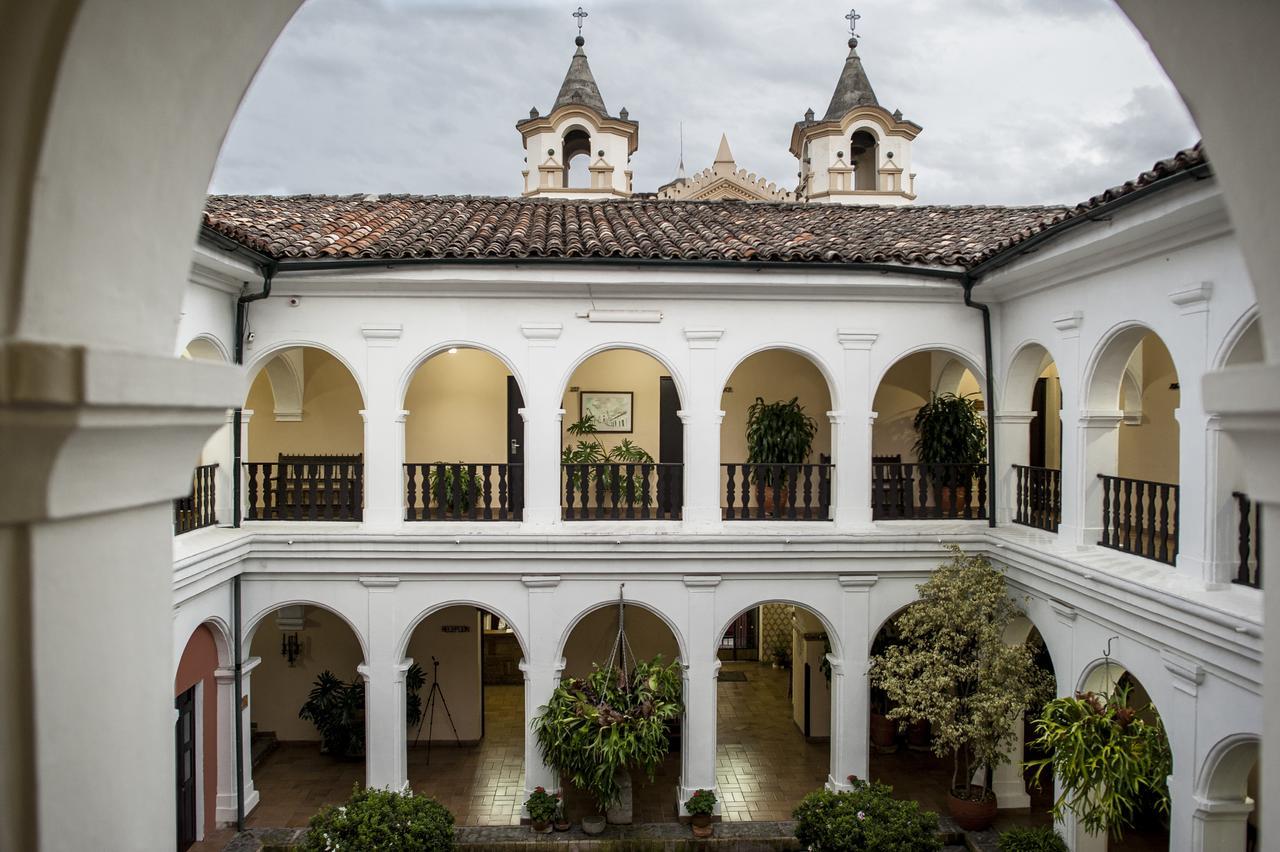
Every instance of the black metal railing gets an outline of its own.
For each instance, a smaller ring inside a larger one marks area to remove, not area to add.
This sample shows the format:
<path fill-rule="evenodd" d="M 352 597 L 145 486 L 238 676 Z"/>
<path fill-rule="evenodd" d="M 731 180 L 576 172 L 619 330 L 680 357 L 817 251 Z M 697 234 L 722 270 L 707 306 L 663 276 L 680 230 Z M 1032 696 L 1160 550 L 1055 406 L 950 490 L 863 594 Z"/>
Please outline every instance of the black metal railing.
<path fill-rule="evenodd" d="M 987 519 L 987 467 L 982 465 L 927 464 L 907 463 L 872 463 L 872 516 L 874 520 L 907 519 L 950 519 L 983 520 Z"/>
<path fill-rule="evenodd" d="M 1254 502 L 1245 494 L 1240 492 L 1233 492 L 1238 512 L 1238 565 L 1236 577 L 1231 581 L 1237 584 L 1262 589 L 1262 505 Z"/>
<path fill-rule="evenodd" d="M 317 461 L 319 462 L 245 463 L 247 494 L 246 520 L 343 521 L 362 520 L 363 500 L 363 463 L 344 461 Z"/>
<path fill-rule="evenodd" d="M 1174 484 L 1098 474 L 1103 486 L 1102 517 L 1102 538 L 1099 545 L 1169 564 L 1175 564 L 1178 548 L 1179 485 Z"/>
<path fill-rule="evenodd" d="M 831 488 L 834 464 L 794 464 L 780 465 L 732 463 L 722 465 L 725 475 L 725 503 L 722 509 L 723 519 L 730 520 L 830 520 Z"/>
<path fill-rule="evenodd" d="M 188 496 L 175 499 L 173 505 L 174 516 L 173 521 L 175 535 L 206 527 L 216 525 L 216 478 L 217 464 L 200 465 L 194 469 L 192 491 Z"/>
<path fill-rule="evenodd" d="M 564 496 L 562 515 L 565 520 L 677 520 L 681 518 L 683 497 L 683 465 L 678 463 L 624 463 L 562 464 L 562 492 Z"/>
<path fill-rule="evenodd" d="M 523 466 L 504 463 L 435 463 L 405 463 L 406 521 L 497 521 L 520 520 L 522 516 Z"/>
<path fill-rule="evenodd" d="M 1014 523 L 1033 527 L 1051 532 L 1057 532 L 1061 515 L 1061 470 L 1014 464 L 1013 468 L 1016 475 Z"/>

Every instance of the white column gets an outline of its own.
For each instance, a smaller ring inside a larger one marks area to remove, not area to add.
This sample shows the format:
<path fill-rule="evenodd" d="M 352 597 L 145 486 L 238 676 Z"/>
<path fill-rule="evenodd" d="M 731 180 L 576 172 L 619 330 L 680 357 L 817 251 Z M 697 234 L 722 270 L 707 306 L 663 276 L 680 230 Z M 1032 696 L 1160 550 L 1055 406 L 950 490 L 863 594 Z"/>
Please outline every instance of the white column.
<path fill-rule="evenodd" d="M 1254 810 L 1254 803 L 1251 799 L 1244 802 L 1207 800 L 1197 798 L 1192 816 L 1190 852 L 1241 852 L 1246 849 L 1248 817 Z"/>
<path fill-rule="evenodd" d="M 1069 478 L 1073 483 L 1073 515 L 1077 524 L 1072 533 L 1073 543 L 1083 545 L 1096 545 L 1102 538 L 1103 485 L 1097 474 L 1114 474 L 1117 469 L 1118 435 L 1117 430 L 1123 418 L 1122 411 L 1086 411 L 1079 416 L 1075 442 L 1080 451 L 1079 463 L 1072 468 L 1067 468 L 1064 454 L 1064 514 L 1066 510 L 1066 482 Z M 1060 526 L 1060 536 L 1064 533 Z"/>
<path fill-rule="evenodd" d="M 849 776 L 865 779 L 869 777 L 869 697 L 870 591 L 878 580 L 877 575 L 843 575 L 838 578 L 841 589 L 841 646 L 844 659 L 837 659 L 834 654 L 827 655 L 832 669 L 832 698 L 833 702 L 830 749 L 830 772 L 826 787 L 837 791 L 850 789 Z"/>
<path fill-rule="evenodd" d="M 566 661 L 557 655 L 558 632 L 553 629 L 556 590 L 560 582 L 559 576 L 526 576 L 521 579 L 528 591 L 528 632 L 525 639 L 529 646 L 525 651 L 527 655 L 518 665 L 524 674 L 524 735 L 525 799 L 538 785 L 550 790 L 559 790 L 559 781 L 555 771 L 543 763 L 541 752 L 531 727 L 532 722 L 560 683 Z"/>
<path fill-rule="evenodd" d="M 1175 771 L 1168 777 L 1168 788 L 1170 799 L 1169 823 L 1169 848 L 1173 850 L 1192 849 L 1194 815 L 1197 809 L 1194 768 L 1197 758 L 1196 735 L 1198 724 L 1198 688 L 1206 676 L 1203 667 L 1191 660 L 1166 649 L 1161 655 L 1172 686 L 1170 706 L 1158 708 L 1165 723 Z"/>
<path fill-rule="evenodd" d="M 562 388 L 553 386 L 556 374 L 553 357 L 562 329 L 562 324 L 527 323 L 522 326 L 522 332 L 528 341 L 528 352 L 524 406 L 520 411 L 525 423 L 524 432 L 525 447 L 524 466 L 525 498 L 523 520 L 525 527 L 544 528 L 559 524 L 561 519 L 561 483 L 560 462 L 563 428 Z"/>
<path fill-rule="evenodd" d="M 685 712 L 682 731 L 681 782 L 676 792 L 678 813 L 685 816 L 684 802 L 699 789 L 716 790 L 717 717 L 717 691 L 720 662 L 717 655 L 715 597 L 715 591 L 721 580 L 719 576 L 691 575 L 683 578 L 688 594 L 689 626 L 688 644 L 690 659 L 683 661 Z"/>
<path fill-rule="evenodd" d="M 1077 544 L 1083 542 L 1084 504 L 1084 455 L 1081 443 L 1082 436 L 1079 430 L 1069 428 L 1069 424 L 1077 423 L 1081 413 L 1082 401 L 1088 397 L 1081 385 L 1083 379 L 1079 362 L 1079 340 L 1083 314 L 1078 311 L 1054 319 L 1052 323 L 1060 334 L 1062 341 L 1054 355 L 1060 378 L 1061 406 L 1061 475 L 1060 479 L 1061 495 L 1059 533 L 1059 542 Z"/>
<path fill-rule="evenodd" d="M 242 409 L 240 429 L 241 433 L 241 469 L 239 494 L 237 498 L 240 502 L 242 521 L 248 518 L 249 512 L 248 494 L 249 490 L 247 470 L 244 465 L 251 460 L 249 437 L 250 433 L 249 424 L 254 414 L 254 409 Z M 229 516 L 228 522 L 234 522 L 234 516 Z M 263 486 L 259 484 L 259 495 Z M 231 461 L 234 465 L 234 454 Z"/>
<path fill-rule="evenodd" d="M 404 422 L 407 412 L 400 409 L 401 401 L 397 399 L 397 379 L 401 372 L 396 350 L 403 330 L 401 324 L 365 324 L 361 330 L 366 342 L 365 399 L 366 408 L 360 412 L 364 422 L 364 463 L 363 528 L 371 530 L 395 530 L 403 523 L 405 496 L 403 465 L 404 461 Z"/>
<path fill-rule="evenodd" d="M 716 351 L 724 330 L 720 328 L 690 328 L 683 329 L 689 348 L 688 384 L 680 413 L 684 428 L 684 500 L 682 514 L 685 530 L 693 532 L 713 532 L 721 529 L 721 466 L 720 434 L 724 413 L 720 408 L 721 388 L 717 368 Z"/>
<path fill-rule="evenodd" d="M 875 332 L 843 329 L 837 331 L 838 340 L 844 351 L 844 376 L 839 391 L 840 409 L 828 412 L 832 427 L 832 456 L 835 467 L 832 499 L 835 524 L 841 530 L 869 528 L 871 524 L 871 480 L 872 428 L 875 416 L 872 407 L 876 388 L 871 385 L 870 350 L 879 336 Z"/>
<path fill-rule="evenodd" d="M 1175 567 L 1190 579 L 1207 584 L 1217 581 L 1213 547 L 1217 539 L 1210 531 L 1217 522 L 1215 495 L 1216 477 L 1211 468 L 1216 468 L 1216 444 L 1210 456 L 1209 419 L 1204 411 L 1202 385 L 1198 375 L 1185 378 L 1179 375 L 1179 405 L 1175 413 L 1179 431 L 1178 554 Z M 1176 363 L 1188 365 L 1197 375 L 1209 369 L 1209 307 L 1213 286 L 1211 282 L 1202 282 L 1169 294 L 1170 301 L 1179 308 L 1181 315 L 1177 340 L 1168 341 L 1171 353 L 1175 351 L 1182 357 Z"/>
<path fill-rule="evenodd" d="M 1024 716 L 1020 712 L 1012 723 L 1014 738 L 1009 753 L 1011 759 L 993 769 L 992 791 L 997 795 L 998 809 L 1021 809 L 1030 807 L 1031 799 L 1026 790 L 1026 785 L 1022 762 L 1025 741 Z M 983 783 L 980 777 L 977 782 Z"/>
<path fill-rule="evenodd" d="M 253 783 L 252 766 L 252 739 L 250 673 L 262 662 L 260 657 L 249 657 L 243 660 L 241 670 L 241 697 L 239 703 L 239 711 L 242 716 L 242 737 L 240 745 L 243 763 L 244 801 L 244 811 L 247 816 L 259 802 L 260 796 Z M 231 803 L 231 819 L 235 820 L 235 793 L 233 780 Z M 233 755 L 231 765 L 231 770 L 234 776 L 235 768 Z M 234 726 L 231 733 L 234 739 Z M 231 689 L 234 695 L 234 683 Z"/>
<path fill-rule="evenodd" d="M 398 626 L 395 592 L 399 582 L 397 577 L 360 577 L 360 582 L 367 590 L 369 624 L 368 659 L 356 669 L 365 681 L 366 709 L 366 745 L 367 787 L 400 790 L 407 788 L 407 736 L 405 675 L 413 660 L 397 656 Z"/>
<path fill-rule="evenodd" d="M 998 489 L 997 505 L 998 509 L 997 524 L 1011 524 L 1017 506 L 1017 480 L 1012 465 L 1027 465 L 1029 461 L 1029 427 L 1037 414 L 1032 411 L 1003 411 L 993 417 L 996 433 L 997 456 L 995 467 L 996 481 L 988 485 L 992 490 Z"/>
<path fill-rule="evenodd" d="M 217 784 L 215 800 L 215 824 L 221 826 L 235 823 L 237 818 L 235 754 L 236 756 L 235 717 L 239 703 L 235 691 L 234 668 L 216 668 L 214 674 L 216 685 L 216 752 Z"/>

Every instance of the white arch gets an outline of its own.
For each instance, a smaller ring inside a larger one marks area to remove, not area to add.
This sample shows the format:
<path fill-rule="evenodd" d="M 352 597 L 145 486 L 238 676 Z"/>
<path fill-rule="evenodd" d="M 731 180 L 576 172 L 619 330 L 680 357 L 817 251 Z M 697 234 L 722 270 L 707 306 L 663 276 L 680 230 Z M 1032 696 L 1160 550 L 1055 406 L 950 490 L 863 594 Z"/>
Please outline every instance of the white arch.
<path fill-rule="evenodd" d="M 1253 732 L 1243 732 L 1230 735 L 1215 743 L 1204 759 L 1195 784 L 1195 793 L 1198 798 L 1210 801 L 1227 801 L 1242 802 L 1246 799 L 1248 776 L 1260 758 L 1261 735 Z"/>
<path fill-rule="evenodd" d="M 276 420 L 300 420 L 302 416 L 305 387 L 305 375 L 302 348 L 279 351 L 265 363 L 262 370 L 266 373 L 273 398 L 273 411 Z"/>
<path fill-rule="evenodd" d="M 218 660 L 218 667 L 225 667 L 234 665 L 232 651 L 233 641 L 228 626 L 220 617 L 210 616 L 201 622 L 188 634 L 175 660 L 175 673 L 183 655 L 195 634 L 201 628 L 208 628 L 213 638 Z"/>
<path fill-rule="evenodd" d="M 1260 335 L 1261 329 L 1258 308 L 1256 304 L 1245 311 L 1233 323 L 1223 338 L 1213 358 L 1211 365 L 1212 370 L 1222 369 L 1227 366 L 1237 347 L 1246 335 L 1256 330 Z"/>
<path fill-rule="evenodd" d="M 324 603 L 311 598 L 296 598 L 274 602 L 257 612 L 245 622 L 242 653 L 247 655 L 257 631 L 266 617 L 282 608 L 292 606 L 309 606 L 322 609 L 336 616 L 346 623 L 354 635 L 361 650 L 362 662 L 369 664 L 368 644 L 365 637 L 352 619 L 338 607 L 330 603 Z"/>
<path fill-rule="evenodd" d="M 783 350 L 803 357 L 815 367 L 823 378 L 827 386 L 831 410 L 841 411 L 841 400 L 839 394 L 839 384 L 832 369 L 825 359 L 813 349 L 793 342 L 776 341 L 761 344 L 747 351 L 739 357 L 722 377 L 716 387 L 721 389 L 729 385 L 733 375 L 746 361 L 755 356 L 773 350 Z"/>
<path fill-rule="evenodd" d="M 181 351 L 185 353 L 190 353 L 190 357 L 195 360 L 231 363 L 231 356 L 229 350 L 217 336 L 208 332 L 201 332 L 190 339 Z"/>
<path fill-rule="evenodd" d="M 750 610 L 769 604 L 777 604 L 793 606 L 804 610 L 818 619 L 821 623 L 831 643 L 833 654 L 838 658 L 843 659 L 844 644 L 840 635 L 826 615 L 798 599 L 783 597 L 771 597 L 760 599 L 740 609 L 730 618 L 719 626 L 718 630 L 714 635 L 713 656 L 718 649 L 720 640 L 735 621 Z"/>
<path fill-rule="evenodd" d="M 583 353 L 569 366 L 558 386 L 557 401 L 563 398 L 577 369 L 593 356 L 602 352 L 614 350 L 634 350 L 648 355 L 658 362 L 671 377 L 676 387 L 681 406 L 684 407 L 690 404 L 685 379 L 673 366 L 662 353 L 650 346 L 636 342 L 615 341 L 596 345 Z"/>
<path fill-rule="evenodd" d="M 457 338 L 436 343 L 412 359 L 401 375 L 397 387 L 397 396 L 400 408 L 404 408 L 408 391 L 417 373 L 429 360 L 453 348 L 478 350 L 488 354 L 500 362 L 514 378 L 525 400 L 529 400 L 529 392 L 525 379 L 512 360 L 500 350 L 476 340 Z"/>
<path fill-rule="evenodd" d="M 529 645 L 516 621 L 506 612 L 487 603 L 482 603 L 474 599 L 464 599 L 458 598 L 432 605 L 415 617 L 406 628 L 396 646 L 395 660 L 400 660 L 405 657 L 414 633 L 423 622 L 436 613 L 448 608 L 458 606 L 469 606 L 498 616 L 510 627 L 520 646 L 521 652 L 526 660 L 530 657 Z"/>
<path fill-rule="evenodd" d="M 362 408 L 366 407 L 368 398 L 362 375 L 356 370 L 351 362 L 338 350 L 323 342 L 307 339 L 291 339 L 273 342 L 256 353 L 246 365 L 246 382 L 243 390 L 246 397 L 259 371 L 277 354 L 283 350 L 294 348 L 314 348 L 326 352 L 342 364 L 354 381 L 361 399 Z"/>
<path fill-rule="evenodd" d="M 577 626 L 589 615 L 599 610 L 617 606 L 618 600 L 606 600 L 597 602 L 579 610 L 567 623 L 558 641 L 556 659 L 564 658 L 568 642 Z M 649 611 L 661 620 L 675 638 L 679 655 L 678 660 L 686 661 L 690 659 L 686 640 L 682 632 L 673 620 L 665 613 L 655 606 L 639 601 L 628 599 L 624 601 L 627 607 L 636 607 Z"/>
<path fill-rule="evenodd" d="M 1127 365 L 1134 350 L 1148 333 L 1155 335 L 1168 350 L 1177 376 L 1184 375 L 1173 350 L 1169 348 L 1164 337 L 1148 325 L 1131 321 L 1127 321 L 1115 325 L 1102 335 L 1089 357 L 1084 375 L 1083 390 L 1083 409 L 1093 411 L 1118 411 L 1121 384 L 1124 380 Z"/>
<path fill-rule="evenodd" d="M 1030 411 L 1036 381 L 1045 368 L 1045 359 L 1056 364 L 1057 360 L 1050 349 L 1036 339 L 1023 340 L 1015 350 L 1008 366 L 1003 396 L 1003 407 L 1011 411 Z M 1059 382 L 1061 382 L 1061 372 L 1059 372 Z"/>
<path fill-rule="evenodd" d="M 910 356 L 924 352 L 942 352 L 950 355 L 958 360 L 974 375 L 985 394 L 985 373 L 977 365 L 979 360 L 975 355 L 960 347 L 945 343 L 927 343 L 912 347 L 900 352 L 888 361 L 878 375 L 872 387 L 878 390 L 888 372 L 901 361 Z M 988 410 L 994 410 L 994 401 L 985 400 Z"/>

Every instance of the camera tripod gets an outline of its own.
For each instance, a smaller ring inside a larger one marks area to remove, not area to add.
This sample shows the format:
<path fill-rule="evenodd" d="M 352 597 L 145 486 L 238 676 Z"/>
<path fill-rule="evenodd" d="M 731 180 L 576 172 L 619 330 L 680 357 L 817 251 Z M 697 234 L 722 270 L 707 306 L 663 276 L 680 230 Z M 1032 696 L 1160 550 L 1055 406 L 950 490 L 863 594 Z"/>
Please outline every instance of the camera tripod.
<path fill-rule="evenodd" d="M 432 659 L 433 666 L 432 683 L 415 736 L 415 740 L 421 729 L 423 721 L 427 721 L 428 729 L 428 737 L 426 759 L 426 764 L 430 763 L 435 704 L 437 696 L 444 709 L 455 739 L 455 743 L 460 746 L 460 739 L 445 697 L 443 690 L 438 681 L 439 660 L 433 654 Z"/>

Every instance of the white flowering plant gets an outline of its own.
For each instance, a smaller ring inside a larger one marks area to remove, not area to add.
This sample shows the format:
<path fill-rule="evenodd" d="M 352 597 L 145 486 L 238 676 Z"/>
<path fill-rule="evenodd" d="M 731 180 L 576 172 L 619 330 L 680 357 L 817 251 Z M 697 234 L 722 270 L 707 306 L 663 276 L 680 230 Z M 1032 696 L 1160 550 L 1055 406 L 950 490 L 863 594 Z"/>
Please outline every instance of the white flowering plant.
<path fill-rule="evenodd" d="M 433 798 L 415 795 L 410 791 L 362 788 L 356 785 L 350 798 L 344 805 L 326 806 L 313 816 L 302 846 L 303 852 L 420 852 L 424 850 L 447 852 L 454 849 L 454 818 L 450 811 Z"/>
<path fill-rule="evenodd" d="M 850 791 L 836 792 L 824 789 L 809 793 L 795 809 L 796 835 L 801 847 L 816 852 L 935 852 L 942 848 L 937 816 L 930 812 L 921 811 L 917 802 L 895 799 L 887 785 L 850 778 Z"/>

